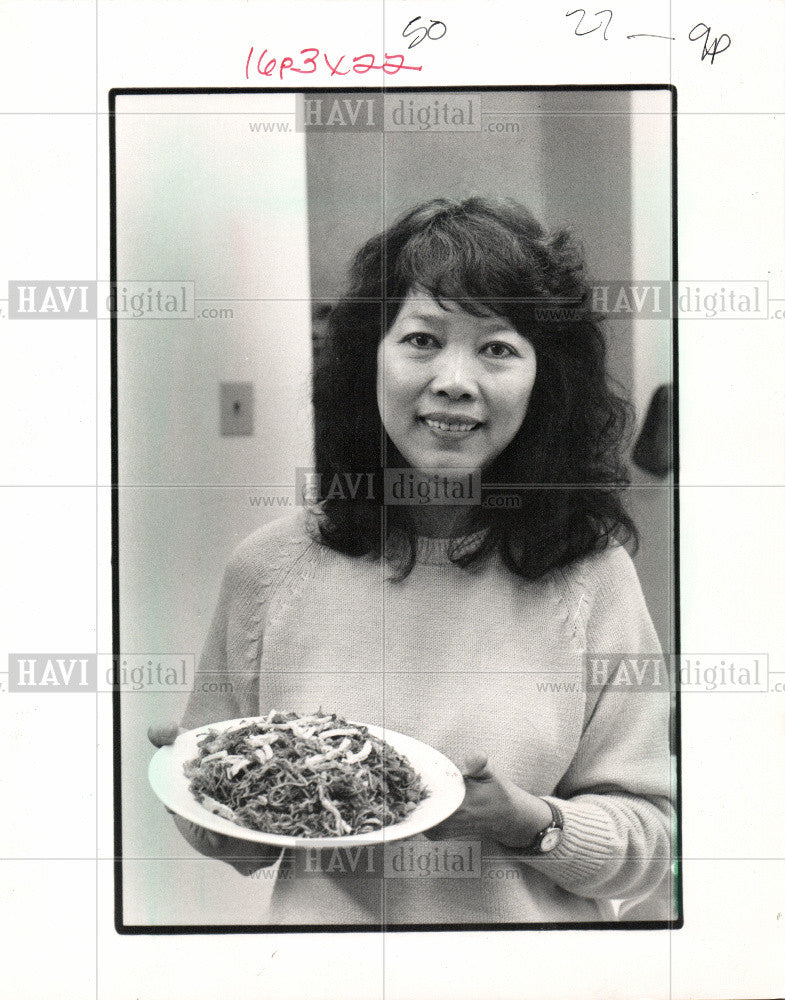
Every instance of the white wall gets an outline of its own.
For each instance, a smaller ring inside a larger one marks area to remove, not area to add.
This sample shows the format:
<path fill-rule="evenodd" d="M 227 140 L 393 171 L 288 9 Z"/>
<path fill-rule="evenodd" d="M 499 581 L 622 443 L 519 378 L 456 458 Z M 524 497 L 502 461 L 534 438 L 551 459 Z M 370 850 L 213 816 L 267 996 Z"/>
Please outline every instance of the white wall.
<path fill-rule="evenodd" d="M 634 279 L 641 282 L 670 281 L 672 265 L 672 244 L 670 184 L 671 166 L 670 143 L 670 95 L 666 92 L 633 93 L 631 111 L 632 174 L 631 179 L 633 220 L 632 246 Z M 647 319 L 635 316 L 633 320 L 633 346 L 635 377 L 633 388 L 633 399 L 637 414 L 644 417 L 652 394 L 659 385 L 671 381 L 671 323 L 665 320 Z"/>
<path fill-rule="evenodd" d="M 293 490 L 262 488 L 294 483 L 294 468 L 311 463 L 310 380 L 311 340 L 304 135 L 294 132 L 294 96 L 245 94 L 119 97 L 116 122 L 118 280 L 194 281 L 197 299 L 221 298 L 226 302 L 197 302 L 196 308 L 231 307 L 233 319 L 120 321 L 118 338 L 119 474 L 121 651 L 134 654 L 199 653 L 214 607 L 225 562 L 236 543 L 264 521 L 281 515 L 281 508 L 252 508 L 248 495 L 293 496 Z M 252 906 L 263 906 L 262 887 L 224 866 L 202 861 L 183 842 L 147 785 L 146 768 L 152 752 L 145 738 L 148 725 L 180 718 L 185 695 L 125 694 L 123 701 L 123 796 L 126 921 L 199 921 L 205 914 L 204 893 L 226 901 L 226 921 L 247 920 Z M 249 437 L 220 437 L 218 387 L 220 381 L 255 382 L 255 433 Z M 250 121 L 290 123 L 288 132 L 251 132 Z M 147 862 L 150 856 L 184 859 L 180 864 Z"/>
<path fill-rule="evenodd" d="M 632 280 L 645 283 L 670 280 L 672 267 L 671 141 L 670 93 L 658 91 L 633 93 L 631 110 Z M 675 610 L 672 604 L 672 588 L 669 584 L 674 572 L 670 539 L 674 534 L 671 488 L 672 477 L 657 478 L 632 465 L 633 476 L 629 507 L 641 534 L 641 547 L 636 566 L 661 641 L 667 652 L 671 652 Z M 658 386 L 673 382 L 671 320 L 634 317 L 632 323 L 633 378 L 631 385 L 639 432 L 653 394 Z"/>

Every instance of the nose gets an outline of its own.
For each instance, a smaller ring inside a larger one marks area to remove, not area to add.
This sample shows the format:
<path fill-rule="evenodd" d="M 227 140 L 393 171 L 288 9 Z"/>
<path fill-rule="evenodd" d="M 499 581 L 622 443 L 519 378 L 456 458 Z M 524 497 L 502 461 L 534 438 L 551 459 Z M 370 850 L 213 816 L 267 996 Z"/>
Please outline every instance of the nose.
<path fill-rule="evenodd" d="M 471 353 L 456 346 L 452 348 L 447 348 L 439 352 L 434 361 L 435 368 L 430 387 L 433 394 L 446 396 L 452 399 L 470 399 L 476 397 L 478 392 L 476 377 L 474 370 L 474 360 Z"/>

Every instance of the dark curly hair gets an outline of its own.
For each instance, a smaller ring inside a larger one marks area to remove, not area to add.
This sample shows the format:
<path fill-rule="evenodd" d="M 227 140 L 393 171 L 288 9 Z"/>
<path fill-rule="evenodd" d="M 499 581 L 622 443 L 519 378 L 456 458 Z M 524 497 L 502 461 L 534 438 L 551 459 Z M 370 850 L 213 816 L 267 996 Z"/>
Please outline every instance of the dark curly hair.
<path fill-rule="evenodd" d="M 566 231 L 548 235 L 530 213 L 518 203 L 475 197 L 459 202 L 439 198 L 416 207 L 362 247 L 353 260 L 347 293 L 331 310 L 315 368 L 314 389 L 316 470 L 323 485 L 351 473 L 373 473 L 375 483 L 382 483 L 384 468 L 406 466 L 383 428 L 376 399 L 377 349 L 411 288 L 424 289 L 441 303 L 454 302 L 475 315 L 499 314 L 533 345 L 538 368 L 526 416 L 516 436 L 483 473 L 483 481 L 504 486 L 519 498 L 516 508 L 479 505 L 469 508 L 472 532 L 484 527 L 481 544 L 466 552 L 453 547 L 452 560 L 465 567 L 496 549 L 511 571 L 530 580 L 606 547 L 612 539 L 638 542 L 636 529 L 619 496 L 628 478 L 619 456 L 627 424 L 628 406 L 614 390 L 606 371 L 606 345 L 599 318 L 592 310 L 581 254 Z M 323 515 L 319 529 L 324 544 L 351 557 L 371 554 L 394 559 L 400 580 L 409 573 L 415 562 L 417 530 L 406 506 L 385 506 L 377 491 L 358 490 L 355 497 L 323 487 L 315 496 Z"/>

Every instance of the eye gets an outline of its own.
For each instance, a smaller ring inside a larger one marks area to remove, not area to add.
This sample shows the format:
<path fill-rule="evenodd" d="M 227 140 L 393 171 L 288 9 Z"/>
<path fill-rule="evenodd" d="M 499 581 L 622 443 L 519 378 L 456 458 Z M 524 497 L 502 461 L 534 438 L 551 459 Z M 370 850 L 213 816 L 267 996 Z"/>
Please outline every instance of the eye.
<path fill-rule="evenodd" d="M 417 332 L 406 335 L 402 340 L 403 343 L 408 343 L 420 350 L 424 350 L 439 346 L 438 340 L 431 334 L 420 332 Z"/>
<path fill-rule="evenodd" d="M 499 341 L 495 341 L 487 344 L 483 347 L 483 351 L 487 353 L 490 357 L 500 359 L 510 357 L 519 356 L 518 352 L 508 344 Z"/>

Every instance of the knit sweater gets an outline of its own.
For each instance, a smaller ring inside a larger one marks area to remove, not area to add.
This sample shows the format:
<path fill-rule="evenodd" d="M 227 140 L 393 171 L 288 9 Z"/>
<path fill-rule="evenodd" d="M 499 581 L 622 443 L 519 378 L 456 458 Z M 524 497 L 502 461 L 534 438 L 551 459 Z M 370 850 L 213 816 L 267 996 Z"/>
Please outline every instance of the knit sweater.
<path fill-rule="evenodd" d="M 564 817 L 563 842 L 547 855 L 525 857 L 494 842 L 483 841 L 472 877 L 380 877 L 381 865 L 336 862 L 305 873 L 300 852 L 294 852 L 294 872 L 282 871 L 274 885 L 270 922 L 292 924 L 431 924 L 567 922 L 615 919 L 610 901 L 649 894 L 669 874 L 672 823 L 668 693 L 622 691 L 611 682 L 596 690 L 586 683 L 585 653 L 607 656 L 658 653 L 659 645 L 632 562 L 623 547 L 616 546 L 531 582 L 508 571 L 495 555 L 464 569 L 450 562 L 447 539 L 418 538 L 416 564 L 408 577 L 396 583 L 387 561 L 339 554 L 319 542 L 313 515 L 304 510 L 259 529 L 237 548 L 225 572 L 217 607 L 182 725 L 189 729 L 224 719 L 266 714 L 272 709 L 309 714 L 318 709 L 415 736 L 459 763 L 472 751 L 486 752 L 491 768 L 528 791 L 556 802 Z M 408 851 L 435 853 L 434 843 L 420 836 L 406 842 Z"/>

